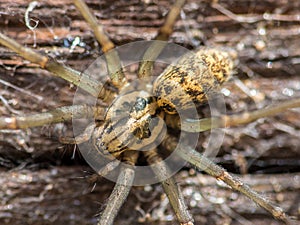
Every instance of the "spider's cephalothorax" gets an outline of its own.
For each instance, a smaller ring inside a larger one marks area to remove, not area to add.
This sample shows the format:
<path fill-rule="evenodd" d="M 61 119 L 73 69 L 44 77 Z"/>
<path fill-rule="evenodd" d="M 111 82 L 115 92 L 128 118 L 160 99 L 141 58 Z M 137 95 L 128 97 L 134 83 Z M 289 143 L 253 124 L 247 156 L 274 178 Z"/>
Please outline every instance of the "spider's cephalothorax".
<path fill-rule="evenodd" d="M 164 124 L 161 118 L 162 114 L 157 106 L 156 99 L 148 93 L 144 91 L 133 91 L 133 92 L 122 95 L 115 100 L 109 108 L 105 117 L 105 122 L 98 127 L 95 128 L 91 140 L 96 149 L 105 155 L 114 157 L 119 159 L 119 157 L 125 150 L 138 150 L 153 149 L 160 138 L 163 130 Z"/>

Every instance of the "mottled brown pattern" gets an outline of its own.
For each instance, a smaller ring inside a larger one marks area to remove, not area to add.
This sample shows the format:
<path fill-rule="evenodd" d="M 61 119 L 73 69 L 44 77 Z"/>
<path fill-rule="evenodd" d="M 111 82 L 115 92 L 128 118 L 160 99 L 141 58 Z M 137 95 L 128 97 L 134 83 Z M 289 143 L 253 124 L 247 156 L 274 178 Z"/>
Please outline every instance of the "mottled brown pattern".
<path fill-rule="evenodd" d="M 229 78 L 233 70 L 235 63 L 234 62 L 236 55 L 233 51 L 224 51 L 220 49 L 208 48 L 203 48 L 193 53 L 189 53 L 181 58 L 176 66 L 171 65 L 155 80 L 153 90 L 158 99 L 158 105 L 164 109 L 167 113 L 174 114 L 179 110 L 185 110 L 199 104 L 201 104 L 207 101 L 207 96 L 218 90 L 219 86 Z"/>

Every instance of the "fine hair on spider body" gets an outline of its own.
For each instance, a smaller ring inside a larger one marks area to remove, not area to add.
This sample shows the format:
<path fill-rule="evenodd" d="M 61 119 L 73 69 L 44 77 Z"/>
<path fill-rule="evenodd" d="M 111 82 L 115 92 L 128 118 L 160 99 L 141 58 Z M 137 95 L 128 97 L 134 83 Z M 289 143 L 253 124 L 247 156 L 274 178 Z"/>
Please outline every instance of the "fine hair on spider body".
<path fill-rule="evenodd" d="M 0 34 L 0 44 L 11 50 L 32 63 L 79 88 L 74 96 L 73 105 L 59 107 L 49 111 L 25 116 L 0 116 L 0 129 L 10 131 L 37 127 L 52 123 L 72 122 L 75 138 L 60 137 L 60 143 L 76 144 L 87 163 L 100 175 L 114 182 L 115 186 L 97 222 L 98 225 L 113 225 L 133 186 L 150 185 L 157 183 L 161 184 L 179 224 L 186 225 L 198 224 L 189 210 L 179 183 L 173 177 L 187 162 L 198 170 L 203 171 L 249 198 L 255 203 L 270 213 L 274 218 L 287 224 L 295 223 L 281 207 L 275 205 L 263 195 L 254 190 L 240 179 L 212 161 L 206 154 L 210 151 L 216 154 L 220 147 L 215 150 L 210 145 L 201 152 L 197 149 L 200 132 L 211 131 L 212 142 L 221 144 L 222 140 L 214 140 L 213 131 L 222 131 L 218 137 L 224 135 L 222 129 L 249 123 L 264 117 L 272 116 L 290 109 L 300 107 L 300 98 L 295 98 L 263 108 L 230 115 L 225 114 L 226 106 L 222 95 L 218 95 L 224 83 L 231 79 L 238 65 L 239 51 L 229 48 L 201 47 L 194 51 L 190 51 L 182 47 L 177 47 L 167 42 L 172 34 L 175 24 L 186 2 L 182 0 L 176 0 L 169 10 L 163 23 L 153 41 L 132 43 L 117 48 L 103 29 L 104 28 L 83 0 L 73 0 L 75 6 L 91 29 L 100 45 L 103 55 L 96 60 L 93 68 L 103 63 L 105 70 L 93 72 L 88 69 L 80 72 L 44 54 L 20 44 L 2 32 Z M 129 62 L 130 52 L 141 52 L 140 58 L 134 59 L 138 66 L 134 79 L 129 79 L 124 64 L 124 55 Z M 155 61 L 166 63 L 169 59 L 170 63 L 159 75 L 155 76 Z M 199 113 L 204 105 L 210 105 L 210 117 L 202 118 Z M 221 112 L 213 113 L 215 103 Z M 96 77 L 103 72 L 108 79 Z M 173 56 L 165 61 L 162 55 Z M 224 11 L 217 2 L 214 7 Z"/>

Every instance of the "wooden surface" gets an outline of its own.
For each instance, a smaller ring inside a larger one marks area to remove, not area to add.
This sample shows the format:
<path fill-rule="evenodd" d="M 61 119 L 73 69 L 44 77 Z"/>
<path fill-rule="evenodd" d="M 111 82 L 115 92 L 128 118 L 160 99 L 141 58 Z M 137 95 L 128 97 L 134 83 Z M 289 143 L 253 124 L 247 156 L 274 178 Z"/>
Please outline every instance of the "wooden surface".
<path fill-rule="evenodd" d="M 234 85 L 234 80 L 225 85 L 224 93 L 231 93 L 226 98 L 229 113 L 236 113 L 257 108 L 300 96 L 300 1 L 276 0 L 267 0 L 219 1 L 219 5 L 212 5 L 207 1 L 191 1 L 185 5 L 181 19 L 177 22 L 171 41 L 191 49 L 200 45 L 217 46 L 227 46 L 238 50 L 240 61 L 236 76 L 242 81 L 247 88 L 258 94 L 251 98 Z M 72 135 L 71 123 L 52 125 L 20 131 L 0 131 L 0 164 L 1 168 L 0 183 L 0 224 L 95 224 L 100 208 L 104 206 L 113 184 L 101 178 L 91 180 L 92 172 L 78 152 L 73 156 L 74 146 L 66 146 L 59 143 L 58 138 L 61 134 Z M 297 109 L 241 127 L 227 129 L 222 148 L 215 160 L 232 172 L 246 174 L 241 178 L 258 190 L 263 192 L 295 218 L 299 220 L 300 156 L 300 111 Z M 51 56 L 79 70 L 83 70 L 101 54 L 100 48 L 94 38 L 92 33 L 70 0 L 50 1 L 39 1 L 39 5 L 29 14 L 32 19 L 39 21 L 38 26 L 33 32 L 25 26 L 24 17 L 29 1 L 0 1 L 0 31 L 15 39 L 19 42 Z M 76 88 L 29 63 L 0 45 L 0 115 L 19 115 L 44 111 L 65 105 L 71 105 Z M 195 175 L 187 168 L 176 177 L 182 187 L 188 204 L 198 224 L 281 224 L 245 197 L 231 191 L 205 175 Z M 87 3 L 103 25 L 116 45 L 120 45 L 137 40 L 149 40 L 154 37 L 170 5 L 168 1 L 99 1 L 92 0 Z M 153 185 L 151 192 L 141 187 L 136 187 L 122 209 L 116 224 L 175 224 L 170 207 L 165 205 L 163 193 L 160 185 Z M 83 45 L 70 48 L 75 37 L 79 37 Z M 206 143 L 199 143 L 200 148 Z M 15 85 L 19 90 L 10 85 Z"/>

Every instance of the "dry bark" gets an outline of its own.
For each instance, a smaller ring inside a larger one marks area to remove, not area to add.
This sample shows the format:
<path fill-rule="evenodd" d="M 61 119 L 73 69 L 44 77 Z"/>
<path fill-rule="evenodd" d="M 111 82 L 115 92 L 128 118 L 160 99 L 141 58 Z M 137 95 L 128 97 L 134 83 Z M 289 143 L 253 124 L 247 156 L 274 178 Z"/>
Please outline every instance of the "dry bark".
<path fill-rule="evenodd" d="M 91 175 L 82 171 L 83 167 L 66 166 L 39 169 L 17 169 L 8 171 L 2 170 L 0 180 L 2 185 L 0 191 L 1 203 L 0 224 L 96 224 L 98 209 L 104 207 L 107 198 L 114 184 L 101 178 L 95 187 Z M 267 213 L 244 196 L 233 192 L 223 184 L 218 182 L 213 178 L 202 174 L 192 175 L 185 171 L 181 171 L 177 176 L 185 196 L 188 205 L 195 218 L 197 224 L 282 224 L 276 221 Z M 135 187 L 117 219 L 116 224 L 174 224 L 171 207 L 166 204 L 166 196 L 162 194 L 162 187 L 154 184 L 150 190 Z M 292 174 L 283 174 L 271 177 L 267 175 L 251 175 L 243 176 L 244 181 L 250 183 L 255 190 L 262 192 L 271 199 L 276 200 L 289 214 L 296 215 L 298 210 L 299 196 L 297 192 L 300 188 L 299 173 Z"/>
<path fill-rule="evenodd" d="M 300 96 L 300 2 L 284 0 L 277 1 L 269 0 L 219 1 L 219 5 L 213 5 L 207 1 L 200 2 L 191 0 L 184 7 L 184 17 L 177 22 L 171 41 L 192 49 L 204 44 L 210 46 L 228 46 L 238 50 L 240 63 L 236 75 L 250 89 L 259 93 L 252 98 L 236 87 L 232 81 L 225 85 L 225 93 L 231 93 L 226 99 L 229 113 L 235 113 L 253 109 Z M 113 184 L 103 179 L 97 182 L 95 190 L 90 193 L 94 182 L 77 178 L 87 175 L 83 171 L 88 169 L 77 151 L 73 160 L 73 146 L 64 146 L 58 142 L 57 137 L 62 134 L 71 135 L 71 123 L 45 126 L 21 131 L 0 131 L 1 193 L 0 224 L 96 224 L 96 214 L 105 202 Z M 300 110 L 291 110 L 272 118 L 266 118 L 242 127 L 227 129 L 223 145 L 216 160 L 232 172 L 253 173 L 261 173 L 262 175 L 248 175 L 243 178 L 260 191 L 264 192 L 295 217 L 299 218 Z M 21 0 L 12 2 L 0 0 L 0 30 L 21 43 L 45 53 L 79 70 L 83 70 L 100 55 L 101 51 L 90 30 L 70 0 L 50 1 L 39 1 L 39 5 L 30 14 L 30 18 L 40 21 L 34 33 L 25 26 L 24 15 L 30 2 Z M 0 45 L 0 115 L 12 115 L 45 111 L 62 105 L 71 105 L 76 88 L 40 69 Z M 184 193 L 198 224 L 246 224 L 244 218 L 254 224 L 280 224 L 248 200 L 222 187 L 218 189 L 215 181 L 203 175 L 189 176 L 184 170 L 177 178 L 184 189 Z M 154 37 L 170 5 L 169 1 L 103 1 L 89 0 L 88 4 L 103 25 L 116 45 L 120 45 L 137 40 L 149 40 Z M 165 211 L 161 197 L 162 191 L 159 186 L 153 186 L 154 194 L 138 188 L 131 194 L 120 214 L 117 224 L 132 224 L 139 219 L 141 224 L 174 224 L 166 221 L 171 213 L 169 206 Z M 160 222 L 145 222 L 139 207 L 149 214 L 149 220 L 155 219 L 155 213 L 162 211 L 164 216 L 157 218 Z M 84 45 L 71 50 L 70 46 L 77 36 Z M 16 90 L 3 81 L 21 88 L 23 92 Z"/>

